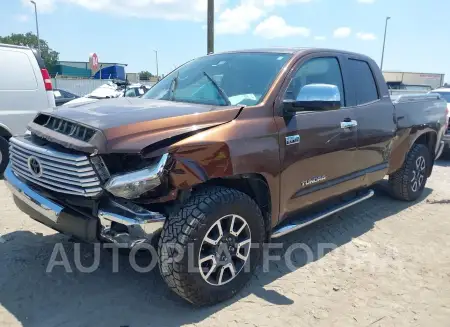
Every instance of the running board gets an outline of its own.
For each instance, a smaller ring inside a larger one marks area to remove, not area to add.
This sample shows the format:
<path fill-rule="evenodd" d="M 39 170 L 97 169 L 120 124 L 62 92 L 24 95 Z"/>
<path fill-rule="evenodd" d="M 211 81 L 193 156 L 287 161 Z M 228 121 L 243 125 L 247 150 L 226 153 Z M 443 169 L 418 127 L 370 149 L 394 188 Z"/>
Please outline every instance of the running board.
<path fill-rule="evenodd" d="M 329 216 L 349 207 L 350 207 L 370 198 L 374 195 L 374 190 L 370 190 L 366 193 L 365 193 L 358 197 L 351 200 L 335 206 L 324 212 L 314 215 L 298 220 L 290 221 L 287 225 L 279 227 L 274 230 L 272 234 L 272 238 L 277 238 L 285 235 L 292 232 L 300 229 L 313 223 Z"/>

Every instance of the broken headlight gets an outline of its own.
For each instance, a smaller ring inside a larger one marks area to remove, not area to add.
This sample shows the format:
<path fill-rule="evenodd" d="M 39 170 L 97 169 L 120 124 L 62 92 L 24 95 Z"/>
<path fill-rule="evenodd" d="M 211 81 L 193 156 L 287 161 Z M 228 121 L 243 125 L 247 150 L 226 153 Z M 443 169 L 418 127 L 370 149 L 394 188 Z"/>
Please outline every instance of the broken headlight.
<path fill-rule="evenodd" d="M 168 154 L 164 154 L 157 162 L 150 166 L 142 169 L 119 175 L 114 176 L 105 184 L 105 188 L 107 191 L 115 196 L 128 199 L 134 199 L 160 185 L 163 172 L 168 159 Z"/>

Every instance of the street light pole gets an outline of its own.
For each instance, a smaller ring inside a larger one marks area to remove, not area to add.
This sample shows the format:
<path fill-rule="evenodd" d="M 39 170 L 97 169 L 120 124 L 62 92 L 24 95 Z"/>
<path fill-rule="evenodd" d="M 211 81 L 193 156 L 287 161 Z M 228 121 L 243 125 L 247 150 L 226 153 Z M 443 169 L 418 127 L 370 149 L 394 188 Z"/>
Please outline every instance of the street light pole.
<path fill-rule="evenodd" d="M 214 51 L 214 0 L 208 0 L 207 15 L 207 54 L 213 53 Z"/>
<path fill-rule="evenodd" d="M 31 0 L 30 2 L 34 5 L 35 11 L 35 18 L 36 26 L 37 36 L 38 48 L 39 52 L 41 51 L 40 44 L 39 30 L 38 21 L 37 10 L 37 6 L 35 1 Z"/>
<path fill-rule="evenodd" d="M 383 66 L 384 56 L 385 46 L 387 31 L 388 22 L 391 17 L 386 17 L 385 26 L 384 36 L 382 52 L 381 63 L 380 69 L 382 72 Z"/>
<path fill-rule="evenodd" d="M 158 58 L 158 54 L 157 50 L 154 50 L 156 58 L 156 68 L 157 80 L 159 80 L 159 71 Z"/>

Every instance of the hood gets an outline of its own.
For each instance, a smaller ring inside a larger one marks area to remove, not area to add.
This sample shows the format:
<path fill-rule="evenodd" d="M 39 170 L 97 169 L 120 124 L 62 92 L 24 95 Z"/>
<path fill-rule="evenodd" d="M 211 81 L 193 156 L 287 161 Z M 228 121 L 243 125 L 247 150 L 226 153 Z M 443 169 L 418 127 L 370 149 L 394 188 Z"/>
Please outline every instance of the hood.
<path fill-rule="evenodd" d="M 99 99 L 96 99 L 84 97 L 80 97 L 67 102 L 61 106 L 66 107 L 78 107 L 78 106 L 99 101 Z"/>
<path fill-rule="evenodd" d="M 99 101 L 71 108 L 67 107 L 54 112 L 52 116 L 79 123 L 101 131 L 107 144 L 96 147 L 99 152 L 132 153 L 139 152 L 144 148 L 156 142 L 187 133 L 192 136 L 192 132 L 198 131 L 231 121 L 236 117 L 242 106 L 227 107 L 185 103 L 139 98 L 118 98 Z M 55 138 L 55 133 L 51 136 Z"/>

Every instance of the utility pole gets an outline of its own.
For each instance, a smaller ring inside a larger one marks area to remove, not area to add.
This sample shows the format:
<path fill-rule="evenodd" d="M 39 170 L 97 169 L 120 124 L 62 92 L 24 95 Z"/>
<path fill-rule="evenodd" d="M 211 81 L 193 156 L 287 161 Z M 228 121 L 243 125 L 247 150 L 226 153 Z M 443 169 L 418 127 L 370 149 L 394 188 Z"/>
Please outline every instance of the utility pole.
<path fill-rule="evenodd" d="M 208 0 L 207 15 L 207 54 L 209 54 L 214 53 L 214 0 Z"/>
<path fill-rule="evenodd" d="M 34 5 L 35 11 L 35 19 L 36 25 L 37 39 L 39 53 L 41 51 L 40 44 L 39 28 L 38 24 L 37 7 L 36 2 L 32 0 L 30 2 Z"/>
<path fill-rule="evenodd" d="M 386 37 L 387 33 L 388 21 L 389 21 L 391 17 L 386 17 L 385 26 L 384 36 L 382 52 L 381 62 L 380 69 L 382 72 L 383 66 L 384 57 L 385 47 Z"/>
<path fill-rule="evenodd" d="M 159 71 L 158 56 L 158 51 L 156 50 L 154 50 L 156 58 L 156 73 L 157 79 L 159 82 Z"/>

